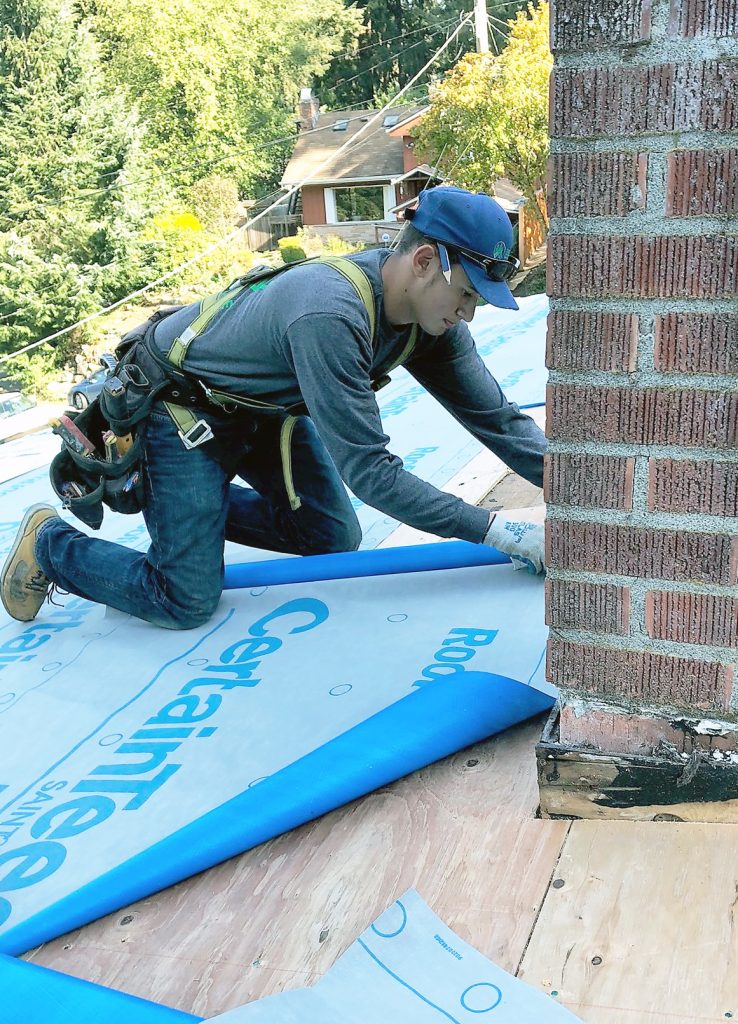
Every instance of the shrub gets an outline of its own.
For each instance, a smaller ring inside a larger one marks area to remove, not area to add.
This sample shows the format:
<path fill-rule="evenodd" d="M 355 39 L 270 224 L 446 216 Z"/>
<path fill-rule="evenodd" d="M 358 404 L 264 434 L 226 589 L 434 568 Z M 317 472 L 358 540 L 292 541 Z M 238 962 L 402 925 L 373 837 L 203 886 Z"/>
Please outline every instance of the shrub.
<path fill-rule="evenodd" d="M 283 237 L 278 240 L 278 245 L 281 257 L 285 263 L 293 263 L 306 258 L 306 254 L 304 249 L 295 237 Z"/>
<path fill-rule="evenodd" d="M 8 364 L 13 380 L 24 393 L 32 395 L 37 399 L 44 399 L 49 397 L 48 390 L 49 385 L 59 376 L 60 368 L 54 351 L 50 345 L 46 344 L 34 351 L 17 356 Z"/>
<path fill-rule="evenodd" d="M 361 251 L 366 247 L 364 243 L 360 242 L 353 243 L 337 235 L 329 235 L 325 238 L 315 233 L 311 232 L 309 228 L 299 228 L 296 237 L 297 242 L 310 257 L 347 255 Z"/>
<path fill-rule="evenodd" d="M 203 226 L 209 231 L 221 236 L 226 235 L 233 228 L 236 218 L 238 199 L 238 191 L 236 183 L 230 179 L 216 174 L 211 174 L 197 181 L 189 190 L 193 208 Z"/>
<path fill-rule="evenodd" d="M 154 217 L 145 225 L 140 237 L 142 252 L 149 274 L 157 278 L 191 259 L 207 248 L 212 241 L 195 215 L 189 212 L 171 210 Z M 182 273 L 180 280 L 187 280 L 193 275 L 202 274 L 202 268 L 196 266 Z"/>

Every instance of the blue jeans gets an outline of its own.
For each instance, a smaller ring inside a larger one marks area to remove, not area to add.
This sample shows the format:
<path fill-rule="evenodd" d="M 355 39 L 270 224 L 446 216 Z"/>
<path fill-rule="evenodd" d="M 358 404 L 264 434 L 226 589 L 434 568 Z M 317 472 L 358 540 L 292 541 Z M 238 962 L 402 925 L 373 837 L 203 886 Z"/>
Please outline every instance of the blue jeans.
<path fill-rule="evenodd" d="M 168 628 L 183 629 L 198 627 L 212 616 L 222 591 L 224 570 L 223 553 L 225 539 L 244 545 L 295 554 L 312 554 L 357 549 L 361 539 L 360 526 L 338 473 L 309 417 L 295 419 L 290 441 L 292 502 L 285 481 L 278 422 L 263 421 L 244 430 L 244 418 L 209 417 L 217 438 L 187 451 L 163 406 L 156 404 L 147 422 L 144 455 L 146 498 L 144 516 L 151 542 L 146 554 L 84 534 L 60 519 L 50 519 L 38 532 L 35 551 L 42 570 L 62 589 Z M 229 482 L 235 474 L 251 485 L 251 490 Z"/>

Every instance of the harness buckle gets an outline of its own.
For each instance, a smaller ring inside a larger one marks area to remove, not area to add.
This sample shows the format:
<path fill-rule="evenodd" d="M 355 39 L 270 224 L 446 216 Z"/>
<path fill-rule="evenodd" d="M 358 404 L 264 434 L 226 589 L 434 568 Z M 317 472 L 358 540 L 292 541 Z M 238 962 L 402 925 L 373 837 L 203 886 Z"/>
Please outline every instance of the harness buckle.
<path fill-rule="evenodd" d="M 204 393 L 209 403 L 215 406 L 221 411 L 229 415 L 237 412 L 239 408 L 238 403 L 234 402 L 225 402 L 215 397 L 213 391 L 201 380 L 197 380 Z"/>
<path fill-rule="evenodd" d="M 179 437 L 187 450 L 191 450 L 215 437 L 211 427 L 204 419 L 200 419 L 186 431 L 178 430 Z"/>

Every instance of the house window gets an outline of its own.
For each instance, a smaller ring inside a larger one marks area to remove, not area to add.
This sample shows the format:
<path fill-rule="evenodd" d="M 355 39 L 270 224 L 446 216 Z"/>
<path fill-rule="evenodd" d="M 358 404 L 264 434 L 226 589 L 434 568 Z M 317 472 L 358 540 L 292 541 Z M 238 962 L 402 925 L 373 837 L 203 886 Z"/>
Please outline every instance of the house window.
<path fill-rule="evenodd" d="M 365 222 L 387 220 L 388 211 L 394 204 L 394 190 L 392 186 L 374 185 L 331 188 L 325 190 L 327 223 Z"/>

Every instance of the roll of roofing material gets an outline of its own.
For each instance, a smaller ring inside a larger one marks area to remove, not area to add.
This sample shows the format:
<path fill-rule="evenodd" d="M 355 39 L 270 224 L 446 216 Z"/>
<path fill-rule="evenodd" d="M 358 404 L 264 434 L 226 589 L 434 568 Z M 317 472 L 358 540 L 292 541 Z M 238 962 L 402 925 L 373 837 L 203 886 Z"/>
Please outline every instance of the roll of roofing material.
<path fill-rule="evenodd" d="M 238 589 L 250 587 L 407 573 L 509 563 L 511 558 L 496 549 L 463 541 L 436 543 L 308 556 L 297 558 L 284 558 L 252 563 L 233 564 L 226 567 L 224 589 Z"/>

